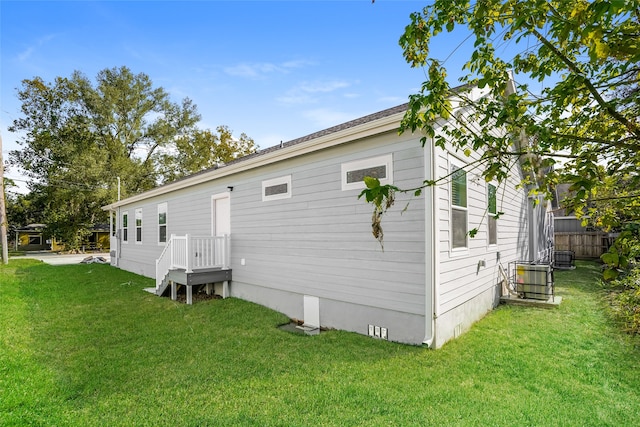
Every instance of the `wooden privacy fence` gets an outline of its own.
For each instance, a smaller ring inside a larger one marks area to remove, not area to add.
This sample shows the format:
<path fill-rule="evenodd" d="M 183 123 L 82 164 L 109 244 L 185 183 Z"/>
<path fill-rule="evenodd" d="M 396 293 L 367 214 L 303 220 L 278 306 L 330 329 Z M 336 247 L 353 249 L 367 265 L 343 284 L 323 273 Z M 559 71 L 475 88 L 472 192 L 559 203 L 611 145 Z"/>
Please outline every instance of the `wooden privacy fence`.
<path fill-rule="evenodd" d="M 602 254 L 608 250 L 613 240 L 607 233 L 599 232 L 554 232 L 554 249 L 558 251 L 563 250 L 567 250 L 575 252 L 576 259 L 590 259 L 599 258 Z"/>

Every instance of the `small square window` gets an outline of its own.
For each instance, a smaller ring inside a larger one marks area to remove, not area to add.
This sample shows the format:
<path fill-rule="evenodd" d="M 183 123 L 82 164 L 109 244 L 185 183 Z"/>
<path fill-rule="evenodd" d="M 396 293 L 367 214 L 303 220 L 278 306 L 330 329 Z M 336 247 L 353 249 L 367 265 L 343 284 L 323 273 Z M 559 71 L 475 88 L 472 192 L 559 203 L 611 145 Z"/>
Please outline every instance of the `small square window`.
<path fill-rule="evenodd" d="M 344 163 L 341 166 L 342 182 L 342 191 L 357 189 L 362 189 L 366 188 L 364 178 L 367 177 L 377 178 L 382 185 L 393 184 L 393 158 L 391 153 L 387 155 Z"/>
<path fill-rule="evenodd" d="M 291 175 L 287 175 L 282 177 L 266 180 L 262 182 L 262 200 L 264 201 L 277 200 L 282 199 L 291 198 Z"/>

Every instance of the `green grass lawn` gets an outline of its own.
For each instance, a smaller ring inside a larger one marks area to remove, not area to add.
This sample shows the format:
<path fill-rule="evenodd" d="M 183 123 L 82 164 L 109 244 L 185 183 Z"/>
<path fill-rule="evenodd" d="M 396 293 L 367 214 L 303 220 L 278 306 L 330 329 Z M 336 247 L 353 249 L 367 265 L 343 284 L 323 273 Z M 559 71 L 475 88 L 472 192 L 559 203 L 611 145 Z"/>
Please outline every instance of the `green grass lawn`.
<path fill-rule="evenodd" d="M 559 309 L 501 306 L 473 327 L 471 331 L 437 351 L 376 340 L 351 333 L 332 331 L 315 336 L 298 335 L 275 328 L 288 319 L 278 313 L 238 299 L 210 300 L 189 306 L 143 292 L 141 288 L 153 286 L 152 280 L 102 265 L 51 266 L 31 260 L 12 260 L 8 266 L 0 266 L 0 426 L 202 426 L 206 425 L 309 426 L 327 425 L 398 426 L 416 425 L 541 426 L 631 426 L 640 423 L 640 342 L 619 332 L 607 316 L 598 285 L 599 267 L 592 263 L 579 263 L 576 271 L 556 272 L 557 294 L 564 298 Z"/>

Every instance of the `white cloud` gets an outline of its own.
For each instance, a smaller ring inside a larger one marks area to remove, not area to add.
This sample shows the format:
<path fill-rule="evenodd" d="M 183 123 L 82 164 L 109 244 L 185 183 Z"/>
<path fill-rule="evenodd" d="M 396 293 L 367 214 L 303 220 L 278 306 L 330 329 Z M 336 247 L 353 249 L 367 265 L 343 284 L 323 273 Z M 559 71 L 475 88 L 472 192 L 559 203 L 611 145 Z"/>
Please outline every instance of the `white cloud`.
<path fill-rule="evenodd" d="M 39 48 L 44 45 L 55 37 L 54 33 L 37 39 L 33 45 L 28 47 L 20 53 L 18 54 L 17 58 L 19 62 L 24 62 L 30 59 L 33 53 Z"/>
<path fill-rule="evenodd" d="M 228 75 L 254 79 L 261 78 L 273 73 L 286 74 L 295 69 L 302 68 L 311 64 L 311 62 L 302 60 L 296 60 L 294 61 L 288 61 L 279 64 L 267 62 L 259 63 L 243 63 L 224 68 L 225 73 L 230 74 Z"/>
<path fill-rule="evenodd" d="M 382 97 L 377 100 L 381 102 L 381 103 L 392 106 L 399 105 L 408 102 L 408 97 L 392 96 L 385 96 L 387 97 Z"/>
<path fill-rule="evenodd" d="M 311 95 L 330 93 L 340 89 L 348 88 L 352 85 L 346 81 L 336 80 L 331 81 L 323 81 L 303 82 L 290 89 L 283 95 L 276 98 L 277 101 L 284 104 L 305 104 L 316 103 L 318 100 Z"/>
<path fill-rule="evenodd" d="M 350 86 L 348 82 L 342 81 L 317 81 L 315 82 L 304 82 L 297 86 L 297 90 L 308 93 L 325 93 L 332 92 L 336 90 Z"/>
<path fill-rule="evenodd" d="M 20 62 L 24 62 L 28 60 L 31 56 L 35 49 L 34 47 L 28 47 L 28 48 L 18 55 L 18 59 Z"/>
<path fill-rule="evenodd" d="M 346 122 L 353 119 L 357 116 L 352 113 L 348 113 L 332 110 L 325 108 L 320 108 L 303 112 L 303 116 L 322 128 L 326 128 Z"/>

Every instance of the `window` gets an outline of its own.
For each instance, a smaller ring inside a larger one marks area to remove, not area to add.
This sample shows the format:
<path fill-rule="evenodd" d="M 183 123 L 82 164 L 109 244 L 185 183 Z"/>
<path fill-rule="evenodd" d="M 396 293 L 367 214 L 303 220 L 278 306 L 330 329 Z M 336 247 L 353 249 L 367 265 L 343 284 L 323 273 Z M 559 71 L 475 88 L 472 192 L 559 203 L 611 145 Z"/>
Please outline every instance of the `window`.
<path fill-rule="evenodd" d="M 465 170 L 453 165 L 451 166 L 451 214 L 452 218 L 451 222 L 452 244 L 453 249 L 467 247 L 467 174 Z"/>
<path fill-rule="evenodd" d="M 124 243 L 128 243 L 128 212 L 124 212 L 122 215 L 122 232 L 123 234 L 122 239 Z"/>
<path fill-rule="evenodd" d="M 167 202 L 158 204 L 158 243 L 163 244 L 167 242 Z"/>
<path fill-rule="evenodd" d="M 342 178 L 342 190 L 362 189 L 367 188 L 363 179 L 367 176 L 379 179 L 382 185 L 391 184 L 393 175 L 392 166 L 393 161 L 392 154 L 355 161 L 342 164 L 341 170 Z"/>
<path fill-rule="evenodd" d="M 280 199 L 291 198 L 291 175 L 287 175 L 282 177 L 266 180 L 262 182 L 262 200 L 265 201 L 276 200 Z"/>
<path fill-rule="evenodd" d="M 28 245 L 42 245 L 42 237 L 39 235 L 29 235 L 28 237 L 29 241 Z"/>
<path fill-rule="evenodd" d="M 141 243 L 142 241 L 142 210 L 143 209 L 139 208 L 135 210 L 135 230 L 136 234 L 135 239 L 136 243 Z"/>
<path fill-rule="evenodd" d="M 487 188 L 488 204 L 487 213 L 488 221 L 488 241 L 489 245 L 497 245 L 497 222 L 496 218 L 497 210 L 496 186 L 489 183 Z"/>

